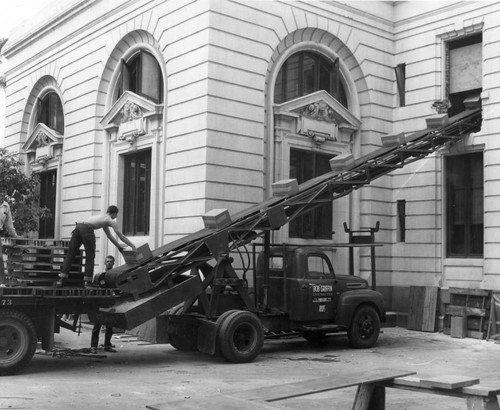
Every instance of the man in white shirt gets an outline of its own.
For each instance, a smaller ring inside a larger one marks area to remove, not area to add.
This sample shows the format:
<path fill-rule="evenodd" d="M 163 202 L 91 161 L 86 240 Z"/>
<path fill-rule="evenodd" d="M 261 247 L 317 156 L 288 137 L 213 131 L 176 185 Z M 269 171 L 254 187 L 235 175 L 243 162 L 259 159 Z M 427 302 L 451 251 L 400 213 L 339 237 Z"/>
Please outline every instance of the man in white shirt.
<path fill-rule="evenodd" d="M 72 233 L 68 251 L 63 266 L 59 275 L 60 279 L 55 286 L 62 287 L 64 280 L 68 278 L 71 266 L 83 243 L 85 251 L 85 265 L 84 280 L 86 286 L 90 286 L 93 278 L 96 241 L 94 230 L 102 228 L 110 241 L 122 252 L 124 247 L 118 241 L 111 232 L 110 228 L 112 228 L 118 237 L 126 244 L 136 251 L 136 247 L 121 231 L 115 219 L 118 213 L 118 208 L 114 205 L 109 206 L 105 215 L 94 215 L 82 222 L 77 222 L 75 228 Z"/>
<path fill-rule="evenodd" d="M 13 222 L 11 210 L 9 205 L 6 201 L 7 191 L 6 187 L 1 186 L 0 189 L 0 236 L 3 237 L 9 236 L 10 237 L 18 237 L 18 236 L 14 227 Z M 3 260 L 3 250 L 0 242 L 0 256 L 2 256 L 2 260 L 0 262 L 0 285 L 4 284 L 5 278 L 5 270 Z"/>

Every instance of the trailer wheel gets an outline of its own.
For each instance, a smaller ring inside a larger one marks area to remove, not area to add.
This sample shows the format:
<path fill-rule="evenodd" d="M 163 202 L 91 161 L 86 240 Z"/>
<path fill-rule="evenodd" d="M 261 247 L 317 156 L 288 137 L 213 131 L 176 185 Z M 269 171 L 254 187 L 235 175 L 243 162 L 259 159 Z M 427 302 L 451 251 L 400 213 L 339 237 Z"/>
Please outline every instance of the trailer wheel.
<path fill-rule="evenodd" d="M 260 321 L 255 314 L 245 311 L 236 311 L 224 317 L 218 330 L 217 338 L 218 346 L 223 357 L 227 360 L 234 363 L 245 363 L 253 361 L 261 351 L 264 340 L 263 329 Z"/>
<path fill-rule="evenodd" d="M 380 331 L 380 319 L 376 311 L 373 307 L 365 305 L 360 307 L 355 311 L 351 325 L 347 333 L 350 344 L 355 348 L 370 348 L 377 342 Z"/>
<path fill-rule="evenodd" d="M 23 313 L 15 310 L 0 310 L 0 376 L 13 374 L 17 372 L 27 365 L 31 361 L 36 349 L 37 339 L 35 326 L 29 317 Z"/>

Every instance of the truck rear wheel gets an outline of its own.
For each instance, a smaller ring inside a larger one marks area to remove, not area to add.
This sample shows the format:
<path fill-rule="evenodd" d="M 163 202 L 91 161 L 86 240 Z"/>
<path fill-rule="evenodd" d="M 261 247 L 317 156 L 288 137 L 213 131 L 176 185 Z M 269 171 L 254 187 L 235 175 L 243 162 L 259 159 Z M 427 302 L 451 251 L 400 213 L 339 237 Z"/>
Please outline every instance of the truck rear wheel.
<path fill-rule="evenodd" d="M 0 376 L 14 374 L 27 365 L 31 360 L 35 352 L 37 340 L 35 326 L 29 317 L 23 313 L 15 310 L 0 310 Z"/>
<path fill-rule="evenodd" d="M 256 315 L 250 312 L 244 311 L 235 311 L 223 318 L 218 329 L 217 340 L 219 350 L 223 357 L 227 360 L 234 363 L 245 363 L 253 361 L 261 351 L 264 340 L 263 329 L 260 321 Z"/>
<path fill-rule="evenodd" d="M 380 331 L 380 319 L 376 311 L 373 307 L 364 305 L 360 307 L 355 311 L 351 325 L 347 332 L 349 341 L 352 346 L 356 348 L 370 348 L 377 342 Z"/>

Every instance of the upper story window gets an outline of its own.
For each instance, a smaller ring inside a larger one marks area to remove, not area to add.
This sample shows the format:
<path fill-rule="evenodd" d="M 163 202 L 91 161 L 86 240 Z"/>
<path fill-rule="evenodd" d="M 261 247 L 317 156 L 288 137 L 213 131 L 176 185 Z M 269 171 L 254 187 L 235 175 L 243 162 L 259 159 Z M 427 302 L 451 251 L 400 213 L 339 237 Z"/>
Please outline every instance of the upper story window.
<path fill-rule="evenodd" d="M 64 118 L 61 100 L 56 92 L 50 92 L 38 100 L 37 115 L 37 123 L 42 123 L 52 129 L 57 131 L 62 134 L 64 133 Z"/>
<path fill-rule="evenodd" d="M 467 98 L 475 98 L 479 99 L 482 89 L 482 33 L 478 33 L 470 36 L 447 42 L 446 45 L 446 65 L 447 95 L 452 107 L 448 111 L 448 115 L 452 116 L 464 111 L 465 107 L 464 102 Z"/>
<path fill-rule="evenodd" d="M 274 98 L 274 102 L 278 104 L 321 90 L 325 90 L 347 108 L 347 96 L 344 88 L 340 80 L 339 62 L 338 57 L 334 62 L 317 53 L 309 51 L 303 51 L 295 54 L 288 58 L 281 68 L 275 83 Z"/>
<path fill-rule="evenodd" d="M 127 90 L 144 97 L 158 104 L 163 103 L 163 86 L 161 70 L 156 58 L 148 52 L 141 50 L 128 60 L 122 60 L 121 65 L 121 82 L 117 98 L 119 98 L 123 92 Z"/>

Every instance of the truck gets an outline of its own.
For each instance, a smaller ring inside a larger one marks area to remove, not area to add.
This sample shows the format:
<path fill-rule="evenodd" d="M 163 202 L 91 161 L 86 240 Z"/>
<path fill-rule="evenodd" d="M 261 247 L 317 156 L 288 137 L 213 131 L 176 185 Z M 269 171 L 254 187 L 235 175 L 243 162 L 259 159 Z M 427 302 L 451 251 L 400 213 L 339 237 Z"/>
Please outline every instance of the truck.
<path fill-rule="evenodd" d="M 274 196 L 231 216 L 226 209 L 213 210 L 203 216 L 205 228 L 151 251 L 147 245 L 139 247 L 137 253 L 126 258 L 126 263 L 107 272 L 102 279 L 107 287 L 90 289 L 79 286 L 83 254 L 73 273 L 75 286 L 64 288 L 51 287 L 51 281 L 56 282 L 66 247 L 47 243 L 27 244 L 12 243 L 9 251 L 18 258 L 7 270 L 19 279 L 9 286 L 0 288 L 0 375 L 14 374 L 29 364 L 32 359 L 39 339 L 44 350 L 52 350 L 54 343 L 54 334 L 62 327 L 75 330 L 77 325 L 63 320 L 63 316 L 86 314 L 91 321 L 125 329 L 132 329 L 150 320 L 156 320 L 161 334 L 175 349 L 221 355 L 230 362 L 245 363 L 254 360 L 261 351 L 265 338 L 296 334 L 310 340 L 320 340 L 328 333 L 345 331 L 353 348 L 367 348 L 376 344 L 385 315 L 383 296 L 377 291 L 374 264 L 375 234 L 379 226 L 355 232 L 344 226 L 349 235 L 349 243 L 335 245 L 349 247 L 350 262 L 348 274 L 335 272 L 331 261 L 321 247 L 271 243 L 271 233 L 280 229 L 298 216 L 325 203 L 344 196 L 393 170 L 425 157 L 441 147 L 450 146 L 481 127 L 481 108 L 471 108 L 449 119 L 445 115 L 427 122 L 427 128 L 407 135 L 385 136 L 379 149 L 357 159 L 349 155 L 335 157 L 330 161 L 332 171 L 298 185 L 293 179 L 273 183 Z M 358 246 L 369 246 L 372 251 L 372 289 L 367 281 L 353 275 L 352 250 Z M 242 263 L 243 269 L 237 272 L 234 266 L 234 256 L 239 255 L 244 259 L 245 251 L 254 263 Z M 253 265 L 253 282 L 250 288 L 247 275 Z M 47 277 L 40 277 L 40 266 L 45 266 Z M 251 256 L 247 250 L 250 245 L 254 248 Z M 49 257 L 49 261 L 41 262 L 41 257 Z M 36 274 L 36 281 L 28 276 Z"/>

